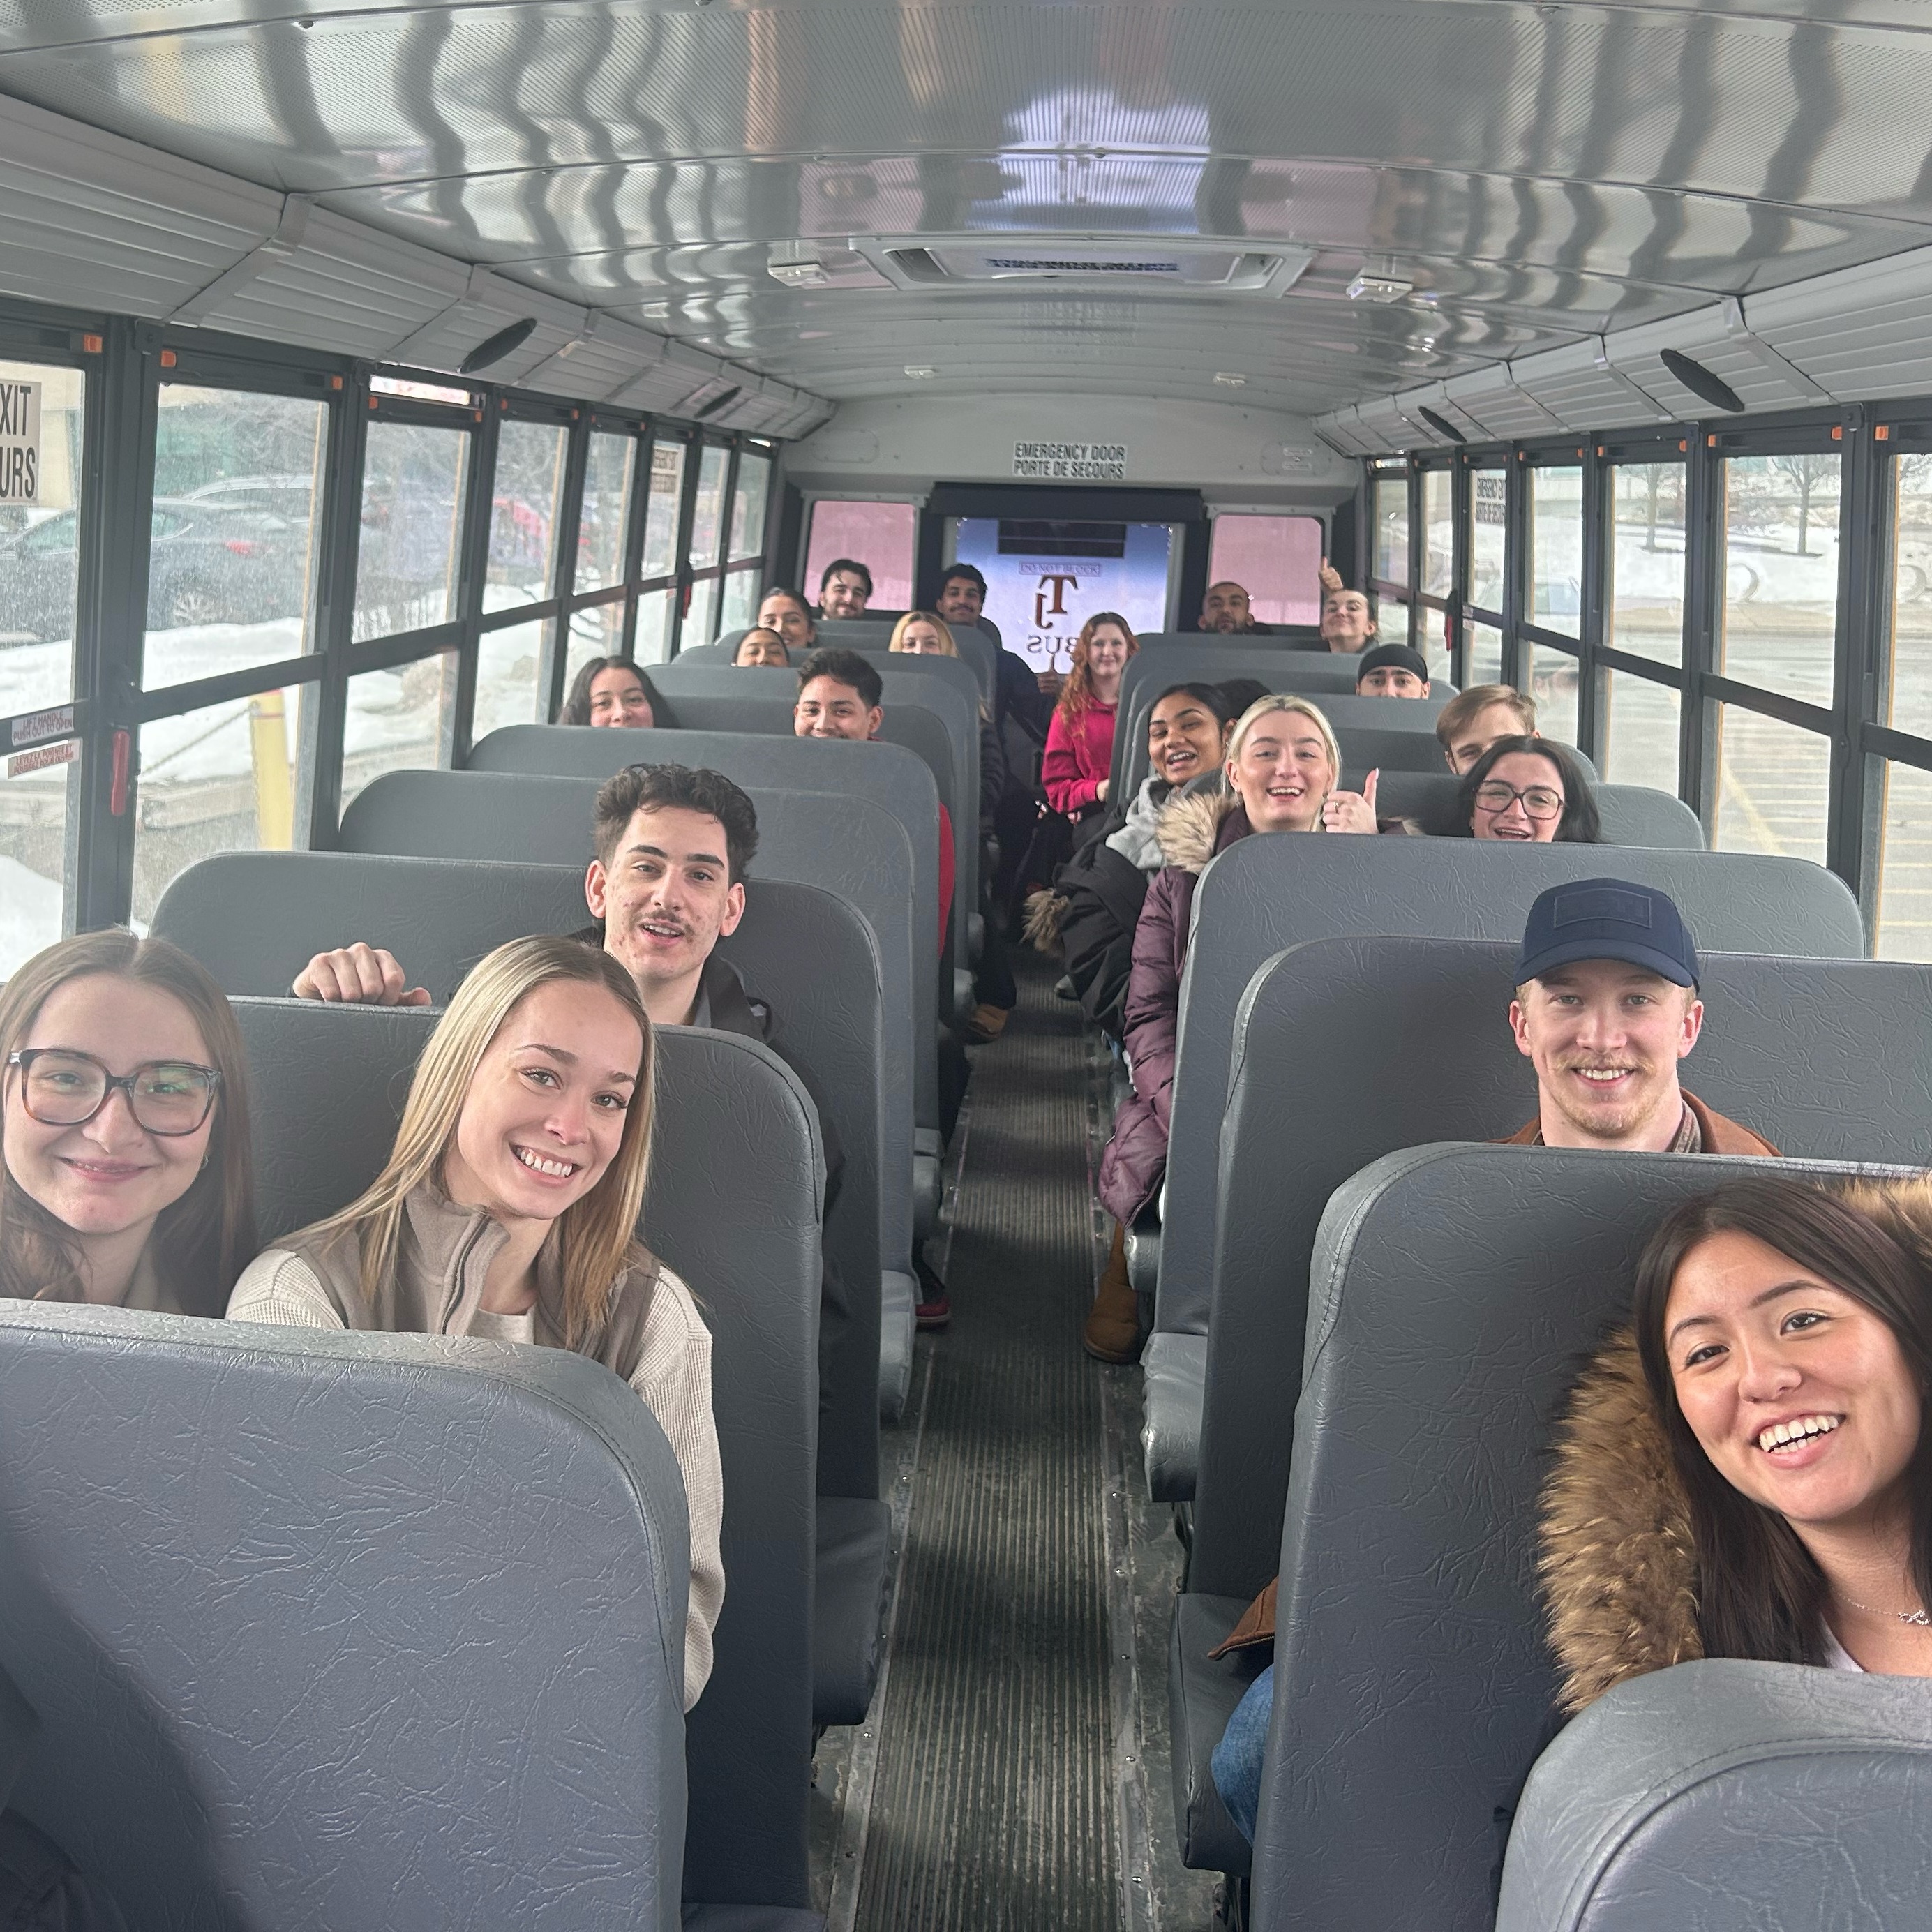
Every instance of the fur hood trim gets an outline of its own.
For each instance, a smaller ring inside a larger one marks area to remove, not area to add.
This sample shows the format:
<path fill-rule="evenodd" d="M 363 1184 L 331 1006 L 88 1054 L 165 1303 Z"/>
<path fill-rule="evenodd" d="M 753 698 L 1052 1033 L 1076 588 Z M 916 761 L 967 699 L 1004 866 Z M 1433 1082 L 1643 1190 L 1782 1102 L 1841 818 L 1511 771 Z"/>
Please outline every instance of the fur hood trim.
<path fill-rule="evenodd" d="M 1703 1656 L 1698 1618 L 1696 1556 L 1688 1508 L 1661 1422 L 1657 1418 L 1632 1330 L 1623 1328 L 1598 1352 L 1576 1386 L 1558 1432 L 1555 1464 L 1540 1495 L 1539 1568 L 1552 1646 L 1562 1670 L 1562 1706 L 1572 1715 L 1624 1680 Z"/>
<path fill-rule="evenodd" d="M 1030 894 L 1025 900 L 1024 938 L 1040 952 L 1052 958 L 1060 952 L 1060 926 L 1070 902 L 1068 896 L 1042 887 Z"/>
<path fill-rule="evenodd" d="M 1238 794 L 1228 788 L 1190 796 L 1184 792 L 1172 799 L 1162 811 L 1156 826 L 1156 837 L 1166 863 L 1198 875 L 1214 855 L 1216 842 L 1226 819 L 1241 805 Z"/>

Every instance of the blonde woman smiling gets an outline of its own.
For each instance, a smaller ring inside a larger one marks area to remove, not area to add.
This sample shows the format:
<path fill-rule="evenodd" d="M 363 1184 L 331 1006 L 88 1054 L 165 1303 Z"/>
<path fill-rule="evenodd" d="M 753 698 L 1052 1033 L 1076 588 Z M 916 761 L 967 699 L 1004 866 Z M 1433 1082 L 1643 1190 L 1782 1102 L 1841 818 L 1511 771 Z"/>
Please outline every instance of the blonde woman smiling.
<path fill-rule="evenodd" d="M 610 957 L 568 938 L 530 938 L 499 947 L 467 976 L 423 1052 L 388 1162 L 363 1195 L 336 1215 L 279 1241 L 243 1272 L 229 1306 L 230 1318 L 368 1331 L 458 1335 L 567 1348 L 600 1361 L 628 1382 L 652 1409 L 678 1460 L 688 1495 L 692 1551 L 684 1689 L 688 1709 L 706 1683 L 724 1583 L 719 1545 L 723 1486 L 711 1399 L 711 1340 L 686 1286 L 634 1239 L 646 1175 L 652 1117 L 651 1027 L 628 974 Z"/>

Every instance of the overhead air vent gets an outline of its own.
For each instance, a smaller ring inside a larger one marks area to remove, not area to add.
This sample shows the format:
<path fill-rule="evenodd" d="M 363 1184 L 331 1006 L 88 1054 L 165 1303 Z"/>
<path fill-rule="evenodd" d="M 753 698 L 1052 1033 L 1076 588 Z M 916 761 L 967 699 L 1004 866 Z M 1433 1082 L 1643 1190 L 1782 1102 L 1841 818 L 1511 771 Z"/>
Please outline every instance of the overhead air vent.
<path fill-rule="evenodd" d="M 1744 413 L 1747 406 L 1732 388 L 1713 371 L 1679 352 L 1666 348 L 1660 352 L 1660 358 L 1667 373 L 1683 387 L 1718 410 L 1729 413 Z"/>
<path fill-rule="evenodd" d="M 1467 442 L 1466 435 L 1444 416 L 1426 406 L 1420 406 L 1417 412 L 1430 426 L 1448 440 L 1459 445 Z"/>
<path fill-rule="evenodd" d="M 524 345 L 538 326 L 536 316 L 523 318 L 495 333 L 472 350 L 458 364 L 458 374 L 466 375 L 476 374 L 494 364 Z"/>
<path fill-rule="evenodd" d="M 976 237 L 856 240 L 851 244 L 902 288 L 969 287 L 1049 283 L 1088 292 L 1102 291 L 1110 296 L 1232 294 L 1270 298 L 1281 294 L 1298 280 L 1312 259 L 1312 251 L 1293 248 L 1263 250 L 1197 239 L 1151 242 L 1142 237 Z"/>
<path fill-rule="evenodd" d="M 694 412 L 693 419 L 698 421 L 706 420 L 718 412 L 742 394 L 742 386 L 734 386 L 725 389 Z"/>

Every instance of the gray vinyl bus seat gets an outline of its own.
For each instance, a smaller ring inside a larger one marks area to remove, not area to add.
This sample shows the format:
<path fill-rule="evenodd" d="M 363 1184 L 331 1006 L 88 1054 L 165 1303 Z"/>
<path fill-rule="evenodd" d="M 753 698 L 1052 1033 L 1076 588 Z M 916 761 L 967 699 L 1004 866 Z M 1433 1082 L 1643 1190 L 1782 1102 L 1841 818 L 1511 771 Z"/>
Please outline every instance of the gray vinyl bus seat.
<path fill-rule="evenodd" d="M 797 1078 L 759 1043 L 731 1034 L 667 1027 L 656 1030 L 658 1113 L 640 1237 L 688 1284 L 713 1337 L 713 1404 L 723 1463 L 724 1602 L 716 1633 L 714 1674 L 686 1725 L 690 1804 L 684 1862 L 685 1895 L 707 1903 L 808 1906 L 806 1834 L 812 1738 L 818 1245 L 815 1235 L 824 1168 L 816 1116 Z M 346 1204 L 373 1178 L 391 1145 L 413 1066 L 436 1020 L 428 1010 L 334 1006 L 287 999 L 236 1001 L 254 1081 L 260 1220 L 264 1242 Z"/>
<path fill-rule="evenodd" d="M 1479 1143 L 1504 1138 L 1536 1115 L 1536 1080 L 1507 1026 L 1516 946 L 1509 943 L 1368 936 L 1316 940 L 1281 952 L 1255 974 L 1236 1022 L 1234 1070 L 1219 1148 L 1219 1220 L 1208 1333 L 1190 1386 L 1170 1362 L 1161 1401 L 1191 1415 L 1197 1457 L 1186 1628 L 1177 1624 L 1171 1695 L 1177 1713 L 1214 1702 L 1228 1674 L 1205 1657 L 1226 1629 L 1194 1641 L 1226 1605 L 1238 1612 L 1276 1570 L 1278 1522 L 1292 1478 L 1280 1405 L 1301 1378 L 1310 1264 L 1324 1209 L 1348 1177 L 1393 1151 L 1453 1138 Z M 1932 1138 L 1932 1040 L 1921 1022 L 1932 1002 L 1932 967 L 1705 952 L 1706 1028 L 1682 1073 L 1691 1090 L 1793 1156 L 1915 1162 Z M 1334 1096 L 1310 1132 L 1309 1095 Z M 1202 1808 L 1194 1792 L 1178 1802 L 1179 1816 Z M 1186 1424 L 1168 1422 L 1170 1438 L 1190 1435 Z"/>
<path fill-rule="evenodd" d="M 818 647 L 850 648 L 870 654 L 888 652 L 891 626 L 902 613 L 868 613 L 858 620 L 819 620 Z M 1000 647 L 992 636 L 977 626 L 949 626 L 961 659 L 968 665 L 980 684 L 982 700 L 990 707 L 994 701 L 997 653 Z M 741 627 L 722 634 L 716 643 L 683 648 L 671 662 L 733 664 L 738 646 L 749 627 Z M 790 668 L 795 672 L 804 654 L 794 649 Z"/>
<path fill-rule="evenodd" d="M 884 687 L 884 709 L 888 726 L 910 705 L 936 715 L 946 730 L 958 804 L 947 800 L 953 814 L 956 867 L 955 926 L 970 920 L 978 904 L 980 762 L 979 699 L 976 684 L 970 668 L 952 659 L 890 655 L 874 653 Z M 697 699 L 748 697 L 783 704 L 789 716 L 798 688 L 796 672 L 778 667 L 744 668 L 687 663 L 680 659 L 653 669 L 652 682 L 676 706 Z M 942 667 L 931 672 L 901 668 L 908 665 Z"/>
<path fill-rule="evenodd" d="M 903 829 L 878 803 L 820 792 L 775 790 L 754 783 L 744 788 L 759 812 L 760 843 L 753 877 L 822 886 L 854 905 L 878 940 L 883 1036 L 880 1242 L 887 1274 L 880 1397 L 887 1419 L 896 1419 L 909 1384 L 915 1284 L 912 1245 L 937 1226 L 940 1189 L 938 1152 L 918 1149 L 917 1106 L 926 1096 L 937 1119 L 936 1046 L 932 1029 L 918 1018 L 911 844 Z M 398 856 L 587 866 L 595 781 L 496 772 L 428 771 L 385 773 L 364 788 L 345 812 L 338 837 L 350 851 Z M 814 971 L 801 953 L 761 962 L 758 989 L 778 1002 L 781 1018 L 797 1002 L 784 999 L 787 988 L 812 982 Z M 406 906 L 386 907 L 382 916 L 410 920 Z M 246 989 L 285 992 L 286 981 Z M 303 912 L 304 931 L 317 923 Z"/>
<path fill-rule="evenodd" d="M 1932 1684 L 1921 1678 L 1823 1671 L 1800 1666 L 1721 1660 L 1688 1663 L 1620 1684 L 1573 1720 L 1540 1757 L 1519 1806 L 1504 1865 L 1496 1932 L 1652 1932 L 1655 1927 L 1695 1927 L 1697 1932 L 1759 1932 L 1762 1927 L 1857 1925 L 1864 1932 L 1922 1932 L 1932 1897 Z"/>
<path fill-rule="evenodd" d="M 1687 804 L 1672 794 L 1648 786 L 1599 784 L 1593 788 L 1605 844 L 1642 846 L 1684 850 L 1707 849 L 1702 823 Z M 1380 817 L 1412 818 L 1427 832 L 1445 836 L 1461 780 L 1444 769 L 1427 772 L 1384 771 L 1378 784 L 1377 810 Z M 1348 770 L 1344 782 L 1358 789 L 1365 771 Z"/>
<path fill-rule="evenodd" d="M 1252 1925 L 1264 1932 L 1320 1925 L 1331 1932 L 1385 1932 L 1394 1926 L 1488 1927 L 1502 1844 L 1497 1813 L 1512 1808 L 1550 1725 L 1557 1678 L 1545 1645 L 1534 1568 L 1537 1496 L 1558 1418 L 1586 1354 L 1628 1310 L 1635 1259 L 1658 1218 L 1685 1198 L 1773 1163 L 1714 1157 L 1439 1145 L 1388 1156 L 1344 1184 L 1324 1216 L 1312 1263 L 1307 1366 L 1294 1418 L 1293 1473 L 1280 1544 L 1273 1712 L 1253 1858 Z M 1820 1175 L 1846 1170 L 1792 1161 L 1773 1171 Z M 1276 1395 L 1278 1426 L 1288 1428 L 1291 1395 Z M 1198 1757 L 1210 1712 L 1186 1743 Z"/>
<path fill-rule="evenodd" d="M 911 1323 L 894 1321 L 882 1339 L 882 1302 L 910 1294 L 910 1276 L 889 1282 L 879 1267 L 878 955 L 872 934 L 852 909 L 830 892 L 783 880 L 754 881 L 742 923 L 719 945 L 755 990 L 775 964 L 808 946 L 812 958 L 797 998 L 777 1006 L 782 1040 L 814 1083 L 844 1151 L 845 1183 L 825 1228 L 850 1298 L 847 1322 L 819 1336 L 824 1402 L 818 1440 L 819 1562 L 826 1574 L 856 1580 L 867 1562 L 882 1586 L 884 1552 L 878 1474 L 880 1388 L 890 1375 L 900 1399 L 909 1371 Z M 445 999 L 473 960 L 505 939 L 534 932 L 574 931 L 585 919 L 574 868 L 304 853 L 218 854 L 179 875 L 158 908 L 154 928 L 194 952 L 232 995 L 267 996 L 272 1013 L 292 1003 L 276 1000 L 290 980 L 291 949 L 306 959 L 316 934 L 401 934 L 394 946 L 415 977 Z M 843 1714 L 868 1695 L 876 1660 L 874 1628 L 838 1600 L 819 1621 L 816 1708 Z M 434 902 L 445 910 L 434 926 L 412 926 L 411 909 Z M 892 1205 L 908 1266 L 910 1215 L 902 1198 Z M 326 1204 L 280 1224 L 285 1227 L 330 1211 Z M 259 943 L 262 934 L 282 935 L 280 948 Z M 578 783 L 496 778 L 496 784 Z M 379 1154 L 393 1134 L 378 1125 Z M 258 1136 L 258 1159 L 269 1158 L 268 1143 Z M 284 1176 L 273 1184 L 285 1190 L 301 1183 Z"/>
<path fill-rule="evenodd" d="M 871 800 L 898 819 L 912 842 L 914 868 L 914 989 L 916 1012 L 940 1018 L 938 794 L 927 764 L 902 746 L 687 730 L 646 733 L 520 724 L 492 731 L 473 748 L 466 766 L 469 770 L 604 778 L 633 762 L 674 762 L 716 769 L 738 784 Z M 921 1184 L 936 1204 L 940 1142 L 936 1048 L 922 1030 L 914 1061 L 914 1120 L 922 1137 L 918 1150 L 933 1163 Z"/>
<path fill-rule="evenodd" d="M 1354 755 L 1356 746 L 1393 746 L 1388 761 L 1393 770 L 1438 770 L 1444 769 L 1442 752 L 1434 734 L 1435 721 L 1444 701 L 1436 697 L 1424 699 L 1357 696 L 1352 689 L 1342 693 L 1305 692 L 1335 729 L 1348 765 L 1368 764 L 1375 760 Z M 1123 796 L 1135 792 L 1150 773 L 1147 744 L 1148 722 L 1159 686 L 1147 690 L 1129 722 L 1123 780 Z"/>
<path fill-rule="evenodd" d="M 1192 943 L 1183 983 L 1154 1328 L 1143 1358 L 1148 1366 L 1144 1436 L 1150 1490 L 1157 1500 L 1182 1500 L 1192 1493 L 1199 1399 L 1216 1239 L 1220 1150 L 1238 1007 L 1258 968 L 1284 948 L 1305 940 L 1364 934 L 1518 940 L 1530 902 L 1547 885 L 1610 873 L 1667 891 L 1682 908 L 1700 946 L 1714 951 L 1771 950 L 1811 958 L 1858 958 L 1864 951 L 1864 927 L 1855 901 L 1837 877 L 1807 860 L 1753 855 L 1565 845 L 1506 846 L 1490 842 L 1281 836 L 1244 838 L 1210 864 L 1194 896 Z"/>
<path fill-rule="evenodd" d="M 560 1352 L 417 1336 L 333 1334 L 8 1300 L 0 1312 L 0 1665 L 40 1719 L 10 1799 L 122 1903 L 132 1927 L 434 1926 L 484 1932 L 512 1923 L 674 1932 L 686 1808 L 682 1662 L 688 1566 L 684 1495 L 673 1454 L 646 1406 L 599 1364 Z"/>
<path fill-rule="evenodd" d="M 914 696 L 886 706 L 878 742 L 902 746 L 920 758 L 932 772 L 938 799 L 949 812 L 954 850 L 954 898 L 950 911 L 950 949 L 955 973 L 968 968 L 965 890 L 970 880 L 976 884 L 978 822 L 976 728 L 972 737 L 971 790 L 954 751 L 955 729 L 963 734 L 965 722 L 940 715 L 938 697 L 922 685 Z M 795 686 L 778 685 L 776 695 L 759 695 L 755 688 L 720 694 L 666 691 L 656 708 L 657 728 L 793 739 Z M 941 994 L 953 1004 L 940 1008 L 943 1019 L 970 1010 L 955 986 L 941 986 Z M 470 767 L 482 768 L 472 753 Z"/>

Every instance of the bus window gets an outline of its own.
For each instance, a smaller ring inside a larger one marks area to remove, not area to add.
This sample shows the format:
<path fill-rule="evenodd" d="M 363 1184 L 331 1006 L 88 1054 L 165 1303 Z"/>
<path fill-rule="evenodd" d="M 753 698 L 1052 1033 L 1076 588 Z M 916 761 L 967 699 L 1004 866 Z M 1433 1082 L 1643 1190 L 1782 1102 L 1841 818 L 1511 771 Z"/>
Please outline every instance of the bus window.
<path fill-rule="evenodd" d="M 463 502 L 472 440 L 467 431 L 379 420 L 369 425 L 362 496 L 354 631 L 356 640 L 364 641 L 441 623 L 455 616 L 457 570 Z"/>
<path fill-rule="evenodd" d="M 1676 794 L 1678 787 L 1680 694 L 1671 687 L 1624 671 L 1606 670 L 1603 698 L 1604 747 L 1600 766 L 1606 782 L 1623 784 L 1644 784 Z"/>
<path fill-rule="evenodd" d="M 1571 638 L 1580 634 L 1582 566 L 1582 471 L 1580 466 L 1566 465 L 1530 470 L 1531 623 Z"/>
<path fill-rule="evenodd" d="M 52 364 L 0 361 L 0 383 L 28 386 L 38 409 L 39 442 L 31 478 L 23 467 L 0 496 L 0 718 L 32 718 L 66 706 L 74 696 L 74 631 L 80 565 L 78 538 L 86 382 L 80 371 Z M 0 776 L 0 981 L 24 959 L 62 936 L 66 825 L 77 745 L 70 737 L 9 758 Z M 40 725 L 16 728 L 16 744 L 50 737 L 63 722 L 57 715 Z"/>
<path fill-rule="evenodd" d="M 506 420 L 500 425 L 493 489 L 488 567 L 483 602 L 485 611 L 507 610 L 545 600 L 553 594 L 556 534 L 562 501 L 569 436 L 566 427 L 547 422 Z"/>
<path fill-rule="evenodd" d="M 800 586 L 808 599 L 816 604 L 820 581 L 826 567 L 836 559 L 848 556 L 865 563 L 872 573 L 874 586 L 869 603 L 884 610 L 911 608 L 915 595 L 913 584 L 916 512 L 912 503 L 822 500 L 812 505 L 804 581 Z"/>
<path fill-rule="evenodd" d="M 1210 584 L 1231 579 L 1246 588 L 1254 618 L 1267 624 L 1318 624 L 1320 616 L 1319 566 L 1322 554 L 1322 526 L 1316 518 L 1229 512 L 1214 518 L 1208 578 Z"/>
<path fill-rule="evenodd" d="M 309 644 L 319 496 L 326 451 L 327 406 L 300 398 L 164 383 L 157 417 L 154 521 L 150 545 L 142 683 L 148 690 L 266 664 L 302 654 Z"/>
<path fill-rule="evenodd" d="M 396 667 L 358 674 L 348 680 L 340 802 L 344 809 L 362 787 L 378 776 L 391 770 L 434 769 L 446 766 L 452 732 L 457 667 L 457 654 L 446 651 Z"/>
<path fill-rule="evenodd" d="M 482 632 L 479 642 L 471 736 L 472 742 L 501 726 L 547 722 L 547 693 L 538 689 L 547 620 Z"/>

